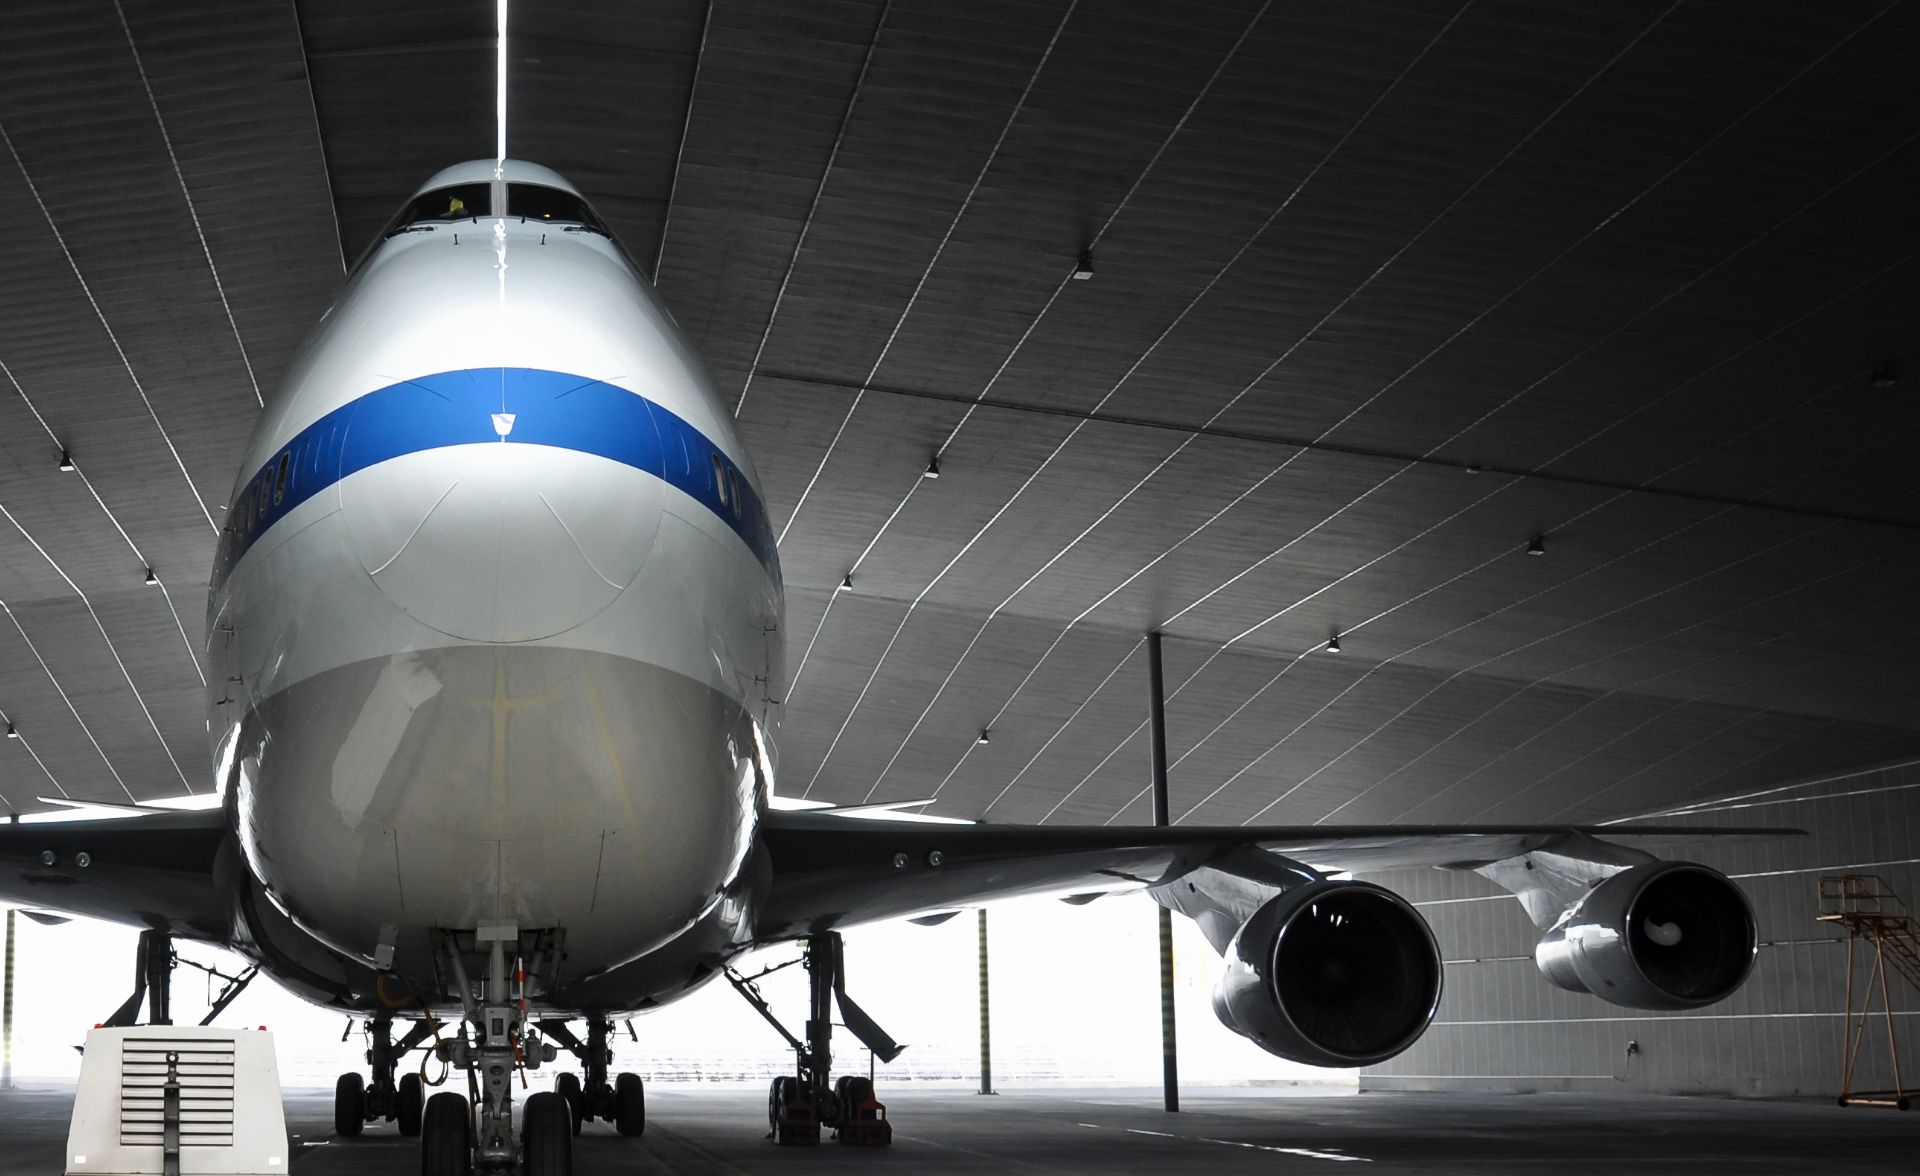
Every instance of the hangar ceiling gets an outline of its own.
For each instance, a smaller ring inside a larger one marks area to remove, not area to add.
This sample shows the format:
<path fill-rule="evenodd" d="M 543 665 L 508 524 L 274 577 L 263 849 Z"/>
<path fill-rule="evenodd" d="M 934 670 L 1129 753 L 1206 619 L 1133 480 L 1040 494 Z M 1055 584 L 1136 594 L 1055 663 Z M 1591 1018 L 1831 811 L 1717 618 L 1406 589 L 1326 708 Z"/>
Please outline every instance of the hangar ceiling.
<path fill-rule="evenodd" d="M 511 146 L 582 185 L 706 356 L 756 458 L 781 538 L 790 606 L 780 790 L 843 802 L 937 796 L 936 812 L 1006 821 L 1145 821 L 1144 633 L 1165 630 L 1175 814 L 1192 823 L 1603 819 L 1920 749 L 1920 506 L 1914 484 L 1920 249 L 1920 11 L 1896 1 L 1806 4 L 1005 0 L 666 0 L 648 4 L 515 2 Z M 0 747 L 0 795 L 19 812 L 45 794 L 143 801 L 208 787 L 201 648 L 205 575 L 234 468 L 257 407 L 354 258 L 408 191 L 447 162 L 492 154 L 492 6 L 333 0 L 23 0 L 0 7 L 0 388 L 0 705 L 20 737 Z"/>

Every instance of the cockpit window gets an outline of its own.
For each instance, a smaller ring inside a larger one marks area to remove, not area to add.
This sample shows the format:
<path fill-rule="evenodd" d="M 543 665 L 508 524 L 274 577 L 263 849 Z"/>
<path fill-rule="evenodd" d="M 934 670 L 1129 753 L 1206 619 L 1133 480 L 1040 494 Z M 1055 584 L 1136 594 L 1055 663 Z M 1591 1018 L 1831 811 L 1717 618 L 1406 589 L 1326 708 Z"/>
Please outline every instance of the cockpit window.
<path fill-rule="evenodd" d="M 392 236 L 418 226 L 430 226 L 474 220 L 489 215 L 491 184 L 478 183 L 452 186 L 424 193 L 409 203 L 390 224 L 384 236 Z"/>
<path fill-rule="evenodd" d="M 530 221 L 539 221 L 581 226 L 592 232 L 608 235 L 608 231 L 580 197 L 559 189 L 534 184 L 510 184 L 507 189 L 508 216 Z"/>

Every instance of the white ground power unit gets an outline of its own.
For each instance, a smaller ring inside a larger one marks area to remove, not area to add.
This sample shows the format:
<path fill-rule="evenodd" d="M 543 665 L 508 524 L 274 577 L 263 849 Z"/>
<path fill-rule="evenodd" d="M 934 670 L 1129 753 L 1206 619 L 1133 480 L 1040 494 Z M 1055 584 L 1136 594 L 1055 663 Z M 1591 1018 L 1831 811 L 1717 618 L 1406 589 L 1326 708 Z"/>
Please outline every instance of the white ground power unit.
<path fill-rule="evenodd" d="M 68 1137 L 66 1173 L 70 1176 L 280 1176 L 288 1171 L 289 1151 L 272 1035 L 264 1031 L 183 1026 L 94 1029 L 88 1033 Z"/>

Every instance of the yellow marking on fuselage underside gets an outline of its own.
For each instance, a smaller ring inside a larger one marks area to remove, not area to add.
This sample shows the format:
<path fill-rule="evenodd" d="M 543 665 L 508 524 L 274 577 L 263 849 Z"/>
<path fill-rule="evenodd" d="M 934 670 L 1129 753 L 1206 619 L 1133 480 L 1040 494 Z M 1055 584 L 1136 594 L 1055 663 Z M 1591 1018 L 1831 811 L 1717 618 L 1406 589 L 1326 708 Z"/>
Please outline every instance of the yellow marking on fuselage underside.
<path fill-rule="evenodd" d="M 633 808 L 633 798 L 628 788 L 623 763 L 612 735 L 598 687 L 590 670 L 586 651 L 578 651 L 576 657 L 581 688 L 593 712 L 605 755 L 614 781 L 618 788 L 629 819 L 638 820 Z"/>
<path fill-rule="evenodd" d="M 486 700 L 466 699 L 464 706 L 489 709 L 491 713 L 491 744 L 489 798 L 491 811 L 497 814 L 505 810 L 508 781 L 508 733 L 510 716 L 514 711 L 550 706 L 578 685 L 570 679 L 543 687 L 527 695 L 513 696 L 508 693 L 508 658 L 512 647 L 496 644 L 492 693 Z"/>

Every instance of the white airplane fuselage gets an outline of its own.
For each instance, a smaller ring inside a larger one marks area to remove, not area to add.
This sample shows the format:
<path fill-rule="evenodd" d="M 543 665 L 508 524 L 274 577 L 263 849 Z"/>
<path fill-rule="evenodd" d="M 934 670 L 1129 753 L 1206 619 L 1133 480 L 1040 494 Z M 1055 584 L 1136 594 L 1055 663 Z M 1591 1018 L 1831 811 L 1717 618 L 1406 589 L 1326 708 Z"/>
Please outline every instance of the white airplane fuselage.
<path fill-rule="evenodd" d="M 769 712 L 784 671 L 779 563 L 755 474 L 704 366 L 613 240 L 578 223 L 485 214 L 397 232 L 376 245 L 317 327 L 265 411 L 245 453 L 208 597 L 213 754 L 253 884 L 293 924 L 350 961 L 392 960 L 403 976 L 435 971 L 434 932 L 503 923 L 562 931 L 565 957 L 545 980 L 553 1003 L 632 1009 L 687 989 L 690 967 L 747 943 L 756 891 L 753 828 L 771 782 Z M 546 169 L 508 160 L 502 182 L 573 192 Z M 492 180 L 492 162 L 448 169 L 420 191 Z"/>

